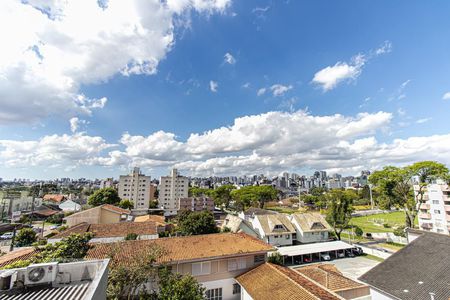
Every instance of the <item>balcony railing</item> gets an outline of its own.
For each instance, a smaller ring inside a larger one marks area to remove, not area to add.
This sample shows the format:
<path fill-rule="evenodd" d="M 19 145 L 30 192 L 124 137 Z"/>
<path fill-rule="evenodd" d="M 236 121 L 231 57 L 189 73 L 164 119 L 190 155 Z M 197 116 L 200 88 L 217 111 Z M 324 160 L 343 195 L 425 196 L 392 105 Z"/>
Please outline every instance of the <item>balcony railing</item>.
<path fill-rule="evenodd" d="M 431 214 L 427 213 L 419 213 L 418 216 L 419 218 L 424 219 L 431 219 Z"/>
<path fill-rule="evenodd" d="M 419 205 L 419 209 L 422 209 L 426 210 L 424 209 L 429 210 L 430 208 L 430 204 L 422 203 L 420 204 Z"/>

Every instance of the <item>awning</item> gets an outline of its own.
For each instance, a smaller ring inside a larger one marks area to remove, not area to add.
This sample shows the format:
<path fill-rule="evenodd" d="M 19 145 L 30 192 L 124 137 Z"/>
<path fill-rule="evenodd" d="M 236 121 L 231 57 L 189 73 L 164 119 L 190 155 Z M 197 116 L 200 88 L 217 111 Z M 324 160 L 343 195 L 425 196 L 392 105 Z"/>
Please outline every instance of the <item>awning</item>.
<path fill-rule="evenodd" d="M 340 250 L 355 248 L 355 246 L 349 244 L 342 241 L 332 241 L 328 242 L 325 242 L 308 244 L 282 247 L 277 247 L 279 253 L 284 256 L 292 256 L 303 255 L 307 254 L 324 252 Z"/>

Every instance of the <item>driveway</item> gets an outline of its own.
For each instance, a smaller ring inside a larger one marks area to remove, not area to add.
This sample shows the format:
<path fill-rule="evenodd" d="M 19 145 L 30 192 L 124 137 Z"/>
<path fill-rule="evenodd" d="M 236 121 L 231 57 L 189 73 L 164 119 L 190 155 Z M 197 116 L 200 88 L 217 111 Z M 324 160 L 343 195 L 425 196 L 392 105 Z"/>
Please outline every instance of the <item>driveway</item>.
<path fill-rule="evenodd" d="M 353 279 L 356 279 L 380 263 L 380 262 L 374 260 L 359 256 L 360 257 L 336 259 L 330 262 L 335 265 L 338 269 L 340 271 L 346 276 Z"/>

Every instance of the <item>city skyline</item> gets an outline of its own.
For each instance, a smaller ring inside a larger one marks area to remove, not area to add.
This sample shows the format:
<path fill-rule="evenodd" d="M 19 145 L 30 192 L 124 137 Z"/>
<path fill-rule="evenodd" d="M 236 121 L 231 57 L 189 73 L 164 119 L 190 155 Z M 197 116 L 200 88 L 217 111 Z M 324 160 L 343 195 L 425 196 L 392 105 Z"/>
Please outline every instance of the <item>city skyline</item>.
<path fill-rule="evenodd" d="M 374 170 L 390 164 L 403 165 L 422 160 L 435 160 L 450 165 L 450 125 L 445 120 L 450 104 L 450 40 L 447 36 L 449 3 L 442 1 L 433 6 L 419 1 L 363 3 L 354 0 L 343 3 L 291 1 L 250 1 L 240 2 L 228 0 L 198 1 L 134 1 L 124 4 L 117 0 L 84 2 L 8 1 L 0 2 L 0 36 L 4 43 L 0 55 L 0 177 L 37 179 L 118 177 L 137 166 L 153 178 L 166 175 L 173 166 L 186 176 L 206 176 L 295 173 L 311 174 L 316 170 L 325 170 L 329 174 L 356 175 L 367 169 Z"/>

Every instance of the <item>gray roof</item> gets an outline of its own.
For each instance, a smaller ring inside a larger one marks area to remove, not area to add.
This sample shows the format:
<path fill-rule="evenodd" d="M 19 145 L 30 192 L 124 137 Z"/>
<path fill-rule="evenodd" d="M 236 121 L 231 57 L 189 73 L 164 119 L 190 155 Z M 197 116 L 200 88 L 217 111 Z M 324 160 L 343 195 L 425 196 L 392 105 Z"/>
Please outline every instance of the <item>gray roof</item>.
<path fill-rule="evenodd" d="M 404 248 L 397 252 L 381 263 L 360 277 L 359 279 L 375 288 L 393 296 L 399 299 L 411 300 L 420 299 L 431 299 L 430 293 L 434 293 L 434 300 L 448 300 L 450 297 L 450 236 L 433 233 L 424 233 Z"/>
<path fill-rule="evenodd" d="M 64 285 L 57 287 L 34 287 L 29 289 L 25 291 L 19 291 L 15 290 L 6 292 L 0 292 L 0 300 L 10 300 L 16 299 L 39 300 L 43 299 L 54 300 L 62 299 L 67 300 L 79 300 L 84 299 L 89 286 L 91 282 L 79 282 L 81 283 Z"/>
<path fill-rule="evenodd" d="M 282 214 L 277 214 L 273 215 L 257 215 L 254 217 L 258 219 L 265 234 L 265 235 L 269 235 L 287 233 L 295 233 L 295 229 L 294 227 L 287 216 L 288 215 Z M 278 225 L 282 227 L 282 229 L 276 229 L 275 226 Z"/>

